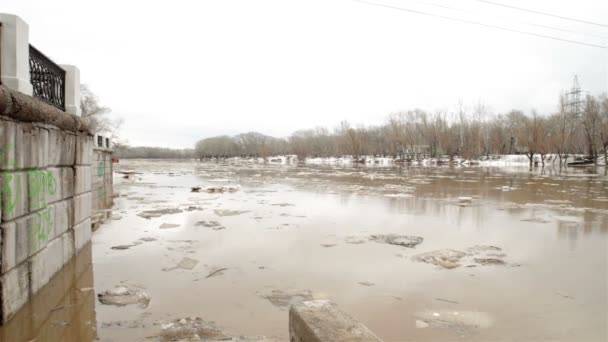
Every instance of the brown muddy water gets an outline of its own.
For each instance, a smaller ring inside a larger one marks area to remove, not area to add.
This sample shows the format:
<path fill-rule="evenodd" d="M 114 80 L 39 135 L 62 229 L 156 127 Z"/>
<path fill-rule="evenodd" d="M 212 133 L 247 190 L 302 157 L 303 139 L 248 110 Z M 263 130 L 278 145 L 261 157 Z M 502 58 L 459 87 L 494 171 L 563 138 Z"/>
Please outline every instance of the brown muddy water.
<path fill-rule="evenodd" d="M 165 341 L 175 337 L 170 329 L 202 320 L 214 322 L 218 340 L 229 336 L 243 340 L 288 341 L 288 307 L 291 302 L 309 299 L 331 299 L 386 341 L 608 341 L 608 179 L 599 171 L 571 170 L 563 173 L 548 169 L 528 172 L 526 168 L 434 167 L 366 167 L 185 162 L 122 160 L 116 169 L 142 172 L 127 179 L 115 175 L 115 203 L 110 219 L 94 233 L 92 244 L 71 263 L 0 332 L 1 341 Z M 219 193 L 191 192 L 191 187 L 241 185 L 237 191 Z M 107 291 L 113 296 L 96 298 Z"/>

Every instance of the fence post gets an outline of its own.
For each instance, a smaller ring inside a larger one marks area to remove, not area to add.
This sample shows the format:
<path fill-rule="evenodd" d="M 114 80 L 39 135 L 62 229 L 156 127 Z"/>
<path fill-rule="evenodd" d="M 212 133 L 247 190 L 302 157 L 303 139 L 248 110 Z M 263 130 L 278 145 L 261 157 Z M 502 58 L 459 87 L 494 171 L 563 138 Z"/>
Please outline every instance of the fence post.
<path fill-rule="evenodd" d="M 0 13 L 1 32 L 0 49 L 0 67 L 1 73 L 0 77 L 2 84 L 12 89 L 31 96 L 33 92 L 32 84 L 30 82 L 29 53 L 29 28 L 27 23 L 15 15 Z"/>
<path fill-rule="evenodd" d="M 74 114 L 79 116 L 81 115 L 80 98 L 80 72 L 78 67 L 71 65 L 63 64 L 59 66 L 66 71 L 65 78 L 65 110 L 67 113 Z"/>

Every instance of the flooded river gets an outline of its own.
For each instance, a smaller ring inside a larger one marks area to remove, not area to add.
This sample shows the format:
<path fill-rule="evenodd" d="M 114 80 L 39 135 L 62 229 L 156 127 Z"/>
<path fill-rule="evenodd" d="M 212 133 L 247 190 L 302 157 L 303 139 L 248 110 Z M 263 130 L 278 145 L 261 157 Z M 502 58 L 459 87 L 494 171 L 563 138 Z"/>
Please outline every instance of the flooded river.
<path fill-rule="evenodd" d="M 97 338 L 101 341 L 146 341 L 171 340 L 171 328 L 204 320 L 222 339 L 228 336 L 245 340 L 288 341 L 288 307 L 291 302 L 309 299 L 331 299 L 386 341 L 539 341 L 606 341 L 608 337 L 608 181 L 603 171 L 570 170 L 562 173 L 549 169 L 528 172 L 527 168 L 391 167 L 262 164 L 249 162 L 215 163 L 121 160 L 116 169 L 140 172 L 127 178 L 115 175 L 115 205 L 108 220 L 94 233 L 91 246 L 63 270 L 54 281 L 6 326 L 0 329 L 1 341 L 84 341 Z M 190 192 L 194 186 L 202 187 L 201 192 Z"/>

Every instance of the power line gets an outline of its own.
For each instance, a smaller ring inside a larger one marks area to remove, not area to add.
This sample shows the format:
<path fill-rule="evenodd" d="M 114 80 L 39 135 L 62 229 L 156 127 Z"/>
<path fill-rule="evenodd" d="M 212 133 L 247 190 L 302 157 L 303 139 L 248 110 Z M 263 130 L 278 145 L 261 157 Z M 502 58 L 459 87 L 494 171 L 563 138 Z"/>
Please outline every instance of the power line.
<path fill-rule="evenodd" d="M 552 36 L 538 34 L 494 25 L 481 23 L 482 22 L 473 21 L 441 15 L 404 8 L 361 0 L 351 0 L 353 1 L 375 6 L 383 7 L 412 13 L 435 17 L 441 18 L 447 20 L 465 23 L 475 25 L 497 29 L 512 32 L 533 36 L 555 40 L 565 42 L 582 45 L 594 47 L 604 49 L 608 49 L 608 47 L 606 46 L 599 45 L 571 40 L 561 38 Z"/>
<path fill-rule="evenodd" d="M 500 6 L 517 10 L 522 11 L 543 15 L 571 21 L 582 23 L 599 26 L 604 27 L 608 27 L 608 25 L 593 22 L 572 18 L 551 14 L 544 12 L 532 10 L 504 4 L 494 2 L 485 0 L 474 0 L 476 1 L 493 5 Z"/>
<path fill-rule="evenodd" d="M 605 36 L 588 33 L 573 30 L 565 29 L 557 27 L 545 25 L 532 23 L 533 22 L 521 21 L 513 21 L 520 24 L 533 26 L 548 29 L 569 33 L 585 36 L 604 39 L 608 39 L 608 37 Z M 471 12 L 473 11 L 468 11 L 464 9 L 458 8 L 453 7 L 440 4 L 417 0 L 408 0 L 413 2 L 427 5 L 451 10 L 455 11 L 466 12 Z M 505 20 L 510 20 L 503 17 L 498 18 Z M 479 1 L 475 0 L 473 1 Z"/>

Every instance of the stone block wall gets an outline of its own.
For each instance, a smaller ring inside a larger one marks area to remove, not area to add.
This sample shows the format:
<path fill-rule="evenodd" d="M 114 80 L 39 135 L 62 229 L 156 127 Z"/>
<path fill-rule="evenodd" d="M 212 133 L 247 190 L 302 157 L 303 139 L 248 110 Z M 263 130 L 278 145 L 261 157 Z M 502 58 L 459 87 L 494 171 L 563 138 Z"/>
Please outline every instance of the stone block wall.
<path fill-rule="evenodd" d="M 67 263 L 91 240 L 91 215 L 92 197 L 91 190 L 92 136 L 87 133 L 63 130 L 49 124 L 20 122 L 0 115 L 0 184 L 1 196 L 0 229 L 0 324 L 5 323 Z"/>
<path fill-rule="evenodd" d="M 113 171 L 112 156 L 113 152 L 111 149 L 98 147 L 94 147 L 92 156 L 92 166 L 90 170 L 90 174 L 92 194 L 93 225 L 95 226 L 106 218 L 110 212 L 106 210 L 111 208 L 113 204 Z"/>

